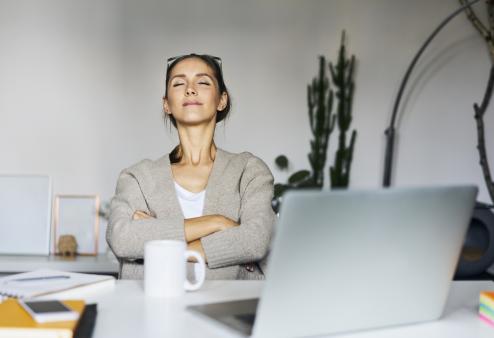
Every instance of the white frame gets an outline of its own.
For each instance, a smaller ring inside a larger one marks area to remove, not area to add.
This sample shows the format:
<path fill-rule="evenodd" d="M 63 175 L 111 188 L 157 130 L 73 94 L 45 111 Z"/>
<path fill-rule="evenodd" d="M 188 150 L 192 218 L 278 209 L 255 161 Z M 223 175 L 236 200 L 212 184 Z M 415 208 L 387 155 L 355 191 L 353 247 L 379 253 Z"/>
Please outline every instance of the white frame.
<path fill-rule="evenodd" d="M 0 176 L 0 205 L 2 205 L 2 216 L 0 222 L 0 255 L 37 255 L 48 256 L 50 252 L 51 229 L 52 219 L 52 181 L 50 176 L 46 175 L 24 175 L 6 174 Z"/>

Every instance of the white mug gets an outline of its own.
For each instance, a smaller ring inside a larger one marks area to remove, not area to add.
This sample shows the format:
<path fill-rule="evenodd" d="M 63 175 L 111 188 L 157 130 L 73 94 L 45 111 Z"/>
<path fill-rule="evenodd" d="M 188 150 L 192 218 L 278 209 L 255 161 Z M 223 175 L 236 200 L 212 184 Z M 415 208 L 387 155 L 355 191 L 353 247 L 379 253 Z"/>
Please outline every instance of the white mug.
<path fill-rule="evenodd" d="M 198 252 L 186 250 L 186 243 L 178 240 L 155 240 L 145 243 L 144 264 L 144 288 L 146 295 L 154 297 L 177 297 L 184 294 L 185 290 L 190 291 L 199 289 L 203 284 L 205 277 L 205 263 L 203 258 Z M 191 283 L 186 277 L 186 265 L 189 257 L 194 257 L 198 263 L 195 270 L 196 276 L 196 283 Z"/>

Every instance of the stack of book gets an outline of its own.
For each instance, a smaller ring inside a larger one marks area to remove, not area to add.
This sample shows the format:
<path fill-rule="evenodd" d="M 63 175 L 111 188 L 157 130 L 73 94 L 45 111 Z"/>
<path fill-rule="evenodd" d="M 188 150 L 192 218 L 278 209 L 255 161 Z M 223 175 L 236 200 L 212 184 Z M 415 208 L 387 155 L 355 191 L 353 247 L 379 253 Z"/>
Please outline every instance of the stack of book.
<path fill-rule="evenodd" d="M 0 338 L 10 338 L 14 337 L 19 338 L 67 338 L 90 337 L 93 329 L 96 315 L 96 305 L 86 305 L 84 301 L 80 300 L 64 301 L 63 303 L 73 311 L 79 313 L 79 317 L 77 320 L 42 323 L 37 323 L 22 307 L 16 299 L 8 299 L 0 304 Z M 89 335 L 87 333 L 89 326 Z"/>
<path fill-rule="evenodd" d="M 481 319 L 494 326 L 494 292 L 490 292 L 484 291 L 485 292 L 481 292 L 480 297 L 479 316 L 480 314 Z"/>
<path fill-rule="evenodd" d="M 115 285 L 115 277 L 42 269 L 34 271 L 2 277 L 0 279 L 0 338 L 22 338 L 26 337 L 33 338 L 39 337 L 48 338 L 74 338 L 91 337 L 96 315 L 96 304 L 87 304 L 82 300 L 67 300 L 62 303 L 79 314 L 78 319 L 45 323 L 38 323 L 32 317 L 21 305 L 17 299 L 81 299 L 89 292 Z"/>

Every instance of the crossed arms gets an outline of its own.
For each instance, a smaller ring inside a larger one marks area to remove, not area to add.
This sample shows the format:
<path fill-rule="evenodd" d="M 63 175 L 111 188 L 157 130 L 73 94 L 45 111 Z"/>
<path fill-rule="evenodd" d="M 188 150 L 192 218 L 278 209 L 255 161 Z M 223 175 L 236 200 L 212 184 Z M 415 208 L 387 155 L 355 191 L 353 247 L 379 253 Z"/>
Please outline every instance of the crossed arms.
<path fill-rule="evenodd" d="M 207 263 L 207 259 L 202 245 L 200 239 L 216 232 L 239 226 L 239 224 L 227 217 L 220 215 L 207 215 L 194 218 L 184 219 L 184 227 L 185 239 L 187 243 L 187 248 L 198 252 L 205 260 Z M 133 220 L 138 220 L 153 219 L 153 217 L 144 211 L 136 211 L 133 215 Z M 191 261 L 195 261 L 193 257 Z"/>
<path fill-rule="evenodd" d="M 271 207 L 271 201 L 273 193 L 273 177 L 265 164 L 257 158 L 251 157 L 245 167 L 240 181 L 227 182 L 233 186 L 237 185 L 240 199 L 238 223 L 224 216 L 216 214 L 184 220 L 183 215 L 175 209 L 169 209 L 165 217 L 156 217 L 148 205 L 148 199 L 156 202 L 158 197 L 161 206 L 179 205 L 172 200 L 177 198 L 173 190 L 159 197 L 155 194 L 155 183 L 141 173 L 148 171 L 143 166 L 133 169 L 124 170 L 118 179 L 116 193 L 111 203 L 111 211 L 107 231 L 107 240 L 112 250 L 119 259 L 126 260 L 143 259 L 145 242 L 152 240 L 168 239 L 185 241 L 190 249 L 200 252 L 207 260 L 208 268 L 217 268 L 260 261 L 267 254 L 273 228 L 275 217 Z M 232 207 L 229 194 L 219 201 L 218 210 Z M 226 175 L 223 180 L 229 180 Z"/>

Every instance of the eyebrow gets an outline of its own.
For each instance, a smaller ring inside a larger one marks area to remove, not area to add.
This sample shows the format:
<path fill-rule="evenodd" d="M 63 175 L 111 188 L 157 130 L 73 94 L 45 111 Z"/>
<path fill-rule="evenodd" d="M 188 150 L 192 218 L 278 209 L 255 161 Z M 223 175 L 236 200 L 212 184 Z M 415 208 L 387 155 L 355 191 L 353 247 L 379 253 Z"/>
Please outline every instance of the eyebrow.
<path fill-rule="evenodd" d="M 199 73 L 195 75 L 195 77 L 199 77 L 206 76 L 212 80 L 213 82 L 213 77 L 210 75 L 206 73 Z M 179 78 L 184 78 L 187 76 L 184 74 L 178 74 L 174 76 L 170 79 L 170 81 L 178 77 Z"/>

